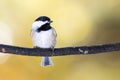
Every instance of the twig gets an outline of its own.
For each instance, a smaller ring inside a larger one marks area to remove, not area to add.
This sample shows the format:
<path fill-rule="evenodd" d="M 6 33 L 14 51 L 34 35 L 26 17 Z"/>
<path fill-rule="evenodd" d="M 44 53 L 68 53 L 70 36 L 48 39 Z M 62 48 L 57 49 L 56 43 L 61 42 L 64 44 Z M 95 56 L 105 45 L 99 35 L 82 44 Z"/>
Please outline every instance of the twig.
<path fill-rule="evenodd" d="M 31 48 L 27 48 L 14 46 L 8 45 L 0 44 L 0 52 L 4 53 L 13 54 L 19 55 L 34 56 L 58 56 L 73 55 L 77 55 L 84 54 L 82 55 L 87 54 L 94 54 L 106 52 L 119 51 L 120 51 L 120 43 L 116 43 L 114 44 L 105 44 L 101 45 L 89 46 L 72 47 L 57 48 L 55 48 L 54 53 L 55 54 L 53 54 L 51 49 L 45 49 Z"/>

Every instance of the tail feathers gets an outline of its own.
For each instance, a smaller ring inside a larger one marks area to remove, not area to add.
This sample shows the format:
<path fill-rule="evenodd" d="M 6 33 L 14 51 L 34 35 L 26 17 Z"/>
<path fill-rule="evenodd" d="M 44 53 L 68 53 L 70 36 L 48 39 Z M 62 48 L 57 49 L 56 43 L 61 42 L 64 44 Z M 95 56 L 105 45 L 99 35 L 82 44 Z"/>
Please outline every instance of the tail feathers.
<path fill-rule="evenodd" d="M 51 57 L 42 57 L 41 66 L 44 66 L 42 67 L 47 66 L 52 66 L 53 64 L 52 59 L 51 61 Z"/>

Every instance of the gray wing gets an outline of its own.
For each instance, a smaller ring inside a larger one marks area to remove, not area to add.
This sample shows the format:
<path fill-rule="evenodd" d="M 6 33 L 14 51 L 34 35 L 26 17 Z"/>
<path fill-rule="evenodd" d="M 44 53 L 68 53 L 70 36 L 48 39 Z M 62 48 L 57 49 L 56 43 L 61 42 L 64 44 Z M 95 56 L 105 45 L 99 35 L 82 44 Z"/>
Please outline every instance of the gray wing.
<path fill-rule="evenodd" d="M 31 38 L 32 38 L 34 34 L 34 30 L 33 32 L 32 28 L 30 34 Z"/>

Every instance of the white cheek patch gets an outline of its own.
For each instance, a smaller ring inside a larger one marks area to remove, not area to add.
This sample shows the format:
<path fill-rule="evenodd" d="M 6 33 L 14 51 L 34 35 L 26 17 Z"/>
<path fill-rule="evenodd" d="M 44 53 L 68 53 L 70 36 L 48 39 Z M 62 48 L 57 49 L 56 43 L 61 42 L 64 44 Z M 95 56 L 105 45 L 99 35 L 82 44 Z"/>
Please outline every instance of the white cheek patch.
<path fill-rule="evenodd" d="M 32 29 L 36 30 L 36 29 L 41 27 L 43 25 L 50 22 L 46 21 L 35 21 L 32 25 Z"/>

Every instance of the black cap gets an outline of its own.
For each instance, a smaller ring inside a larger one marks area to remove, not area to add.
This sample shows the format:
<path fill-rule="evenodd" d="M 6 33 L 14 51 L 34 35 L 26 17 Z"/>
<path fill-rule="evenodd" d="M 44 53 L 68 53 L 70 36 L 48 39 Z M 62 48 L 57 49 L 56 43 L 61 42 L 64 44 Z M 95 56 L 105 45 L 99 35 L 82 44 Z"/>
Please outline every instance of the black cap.
<path fill-rule="evenodd" d="M 51 21 L 49 17 L 45 16 L 41 16 L 39 17 L 34 21 Z"/>

